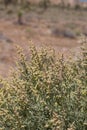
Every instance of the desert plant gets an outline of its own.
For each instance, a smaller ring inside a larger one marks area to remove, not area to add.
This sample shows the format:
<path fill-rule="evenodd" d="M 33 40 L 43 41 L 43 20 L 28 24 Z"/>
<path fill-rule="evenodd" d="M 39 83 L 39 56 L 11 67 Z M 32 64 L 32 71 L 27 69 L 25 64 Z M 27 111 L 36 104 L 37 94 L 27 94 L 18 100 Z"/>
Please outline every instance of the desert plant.
<path fill-rule="evenodd" d="M 63 8 L 65 5 L 65 4 L 64 0 L 61 0 L 61 4 Z"/>
<path fill-rule="evenodd" d="M 47 9 L 50 4 L 50 1 L 48 0 L 43 0 L 39 3 L 40 7 L 43 7 L 45 11 Z"/>
<path fill-rule="evenodd" d="M 12 1 L 13 0 L 4 0 L 4 4 L 6 8 Z"/>
<path fill-rule="evenodd" d="M 22 21 L 23 13 L 23 12 L 20 8 L 17 13 L 17 23 L 21 25 L 22 23 L 23 25 L 23 19 Z"/>
<path fill-rule="evenodd" d="M 86 101 L 87 95 L 87 67 L 85 67 L 87 60 L 86 61 L 87 55 L 87 51 L 85 46 L 85 54 L 83 51 L 83 55 L 78 61 L 66 60 L 68 61 L 65 60 L 63 55 L 56 58 L 54 50 L 50 50 L 42 49 L 39 53 L 33 45 L 30 49 L 31 53 L 31 57 L 29 62 L 26 57 L 20 48 L 18 48 L 19 59 L 17 63 L 17 69 L 11 73 L 11 76 L 7 79 L 3 79 L 2 77 L 0 83 L 4 86 L 0 88 L 0 129 L 3 130 L 86 130 L 87 126 L 87 99 Z"/>
<path fill-rule="evenodd" d="M 76 4 L 74 8 L 76 9 L 74 10 L 81 10 L 81 8 L 79 4 Z"/>

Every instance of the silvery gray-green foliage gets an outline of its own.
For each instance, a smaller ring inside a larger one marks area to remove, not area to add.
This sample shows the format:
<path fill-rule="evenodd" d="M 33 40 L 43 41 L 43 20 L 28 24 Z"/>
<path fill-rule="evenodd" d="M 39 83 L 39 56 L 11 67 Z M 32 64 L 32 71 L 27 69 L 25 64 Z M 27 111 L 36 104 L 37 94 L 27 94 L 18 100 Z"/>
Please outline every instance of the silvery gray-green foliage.
<path fill-rule="evenodd" d="M 25 55 L 23 54 L 21 49 L 18 49 L 19 58 L 18 63 L 17 70 L 12 73 L 11 77 L 9 77 L 6 81 L 5 79 L 1 79 L 1 84 L 4 86 L 0 88 L 0 130 L 86 130 L 87 128 L 87 66 L 87 49 L 85 46 L 85 54 L 83 50 L 82 52 L 83 56 L 79 59 L 81 60 L 73 61 L 71 60 L 65 61 L 63 56 L 59 56 L 57 59 L 53 50 L 50 50 L 42 49 L 39 53 L 33 45 L 31 48 L 31 60 L 29 61 L 27 60 Z"/>

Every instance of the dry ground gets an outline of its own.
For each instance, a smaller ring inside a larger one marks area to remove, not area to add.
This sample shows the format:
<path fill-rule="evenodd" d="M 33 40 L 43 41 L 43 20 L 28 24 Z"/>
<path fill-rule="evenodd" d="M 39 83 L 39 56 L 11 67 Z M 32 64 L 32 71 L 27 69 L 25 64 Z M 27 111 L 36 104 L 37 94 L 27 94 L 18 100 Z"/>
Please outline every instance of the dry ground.
<path fill-rule="evenodd" d="M 14 45 L 17 44 L 23 47 L 26 53 L 28 51 L 26 51 L 31 43 L 30 41 L 32 40 L 36 47 L 39 48 L 43 46 L 50 47 L 54 49 L 55 49 L 56 55 L 59 51 L 60 52 L 64 53 L 64 55 L 69 56 L 72 52 L 74 55 L 74 53 L 78 54 L 80 45 L 77 41 L 77 37 L 75 38 L 70 38 L 62 36 L 58 34 L 55 36 L 53 32 L 53 30 L 57 29 L 61 31 L 68 30 L 74 32 L 76 35 L 76 37 L 78 33 L 83 32 L 87 33 L 87 19 L 86 17 L 87 13 L 86 11 L 82 11 L 66 10 L 58 9 L 57 7 L 48 9 L 44 12 L 40 9 L 35 8 L 31 11 L 28 11 L 24 12 L 23 19 L 23 25 L 18 25 L 17 22 L 17 15 L 15 9 L 12 8 L 12 6 L 9 10 L 8 8 L 7 11 L 2 8 L 0 8 L 0 74 L 4 76 L 7 76 L 10 66 L 14 66 L 14 63 L 16 55 L 16 51 Z M 9 12 L 10 9 L 10 14 Z"/>

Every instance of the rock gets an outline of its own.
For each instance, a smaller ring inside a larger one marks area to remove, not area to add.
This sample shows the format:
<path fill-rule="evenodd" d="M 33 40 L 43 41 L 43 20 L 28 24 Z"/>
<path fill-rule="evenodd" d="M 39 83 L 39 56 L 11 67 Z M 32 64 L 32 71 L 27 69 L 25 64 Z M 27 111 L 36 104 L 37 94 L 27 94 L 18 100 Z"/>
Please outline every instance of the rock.
<path fill-rule="evenodd" d="M 63 35 L 64 37 L 73 39 L 77 37 L 76 36 L 74 32 L 70 30 L 65 30 L 63 33 Z"/>
<path fill-rule="evenodd" d="M 60 36 L 73 39 L 76 38 L 76 35 L 73 31 L 69 30 L 63 30 L 65 29 L 61 30 L 63 29 L 54 28 L 54 30 L 53 28 L 51 32 L 53 32 L 51 34 L 57 37 Z"/>

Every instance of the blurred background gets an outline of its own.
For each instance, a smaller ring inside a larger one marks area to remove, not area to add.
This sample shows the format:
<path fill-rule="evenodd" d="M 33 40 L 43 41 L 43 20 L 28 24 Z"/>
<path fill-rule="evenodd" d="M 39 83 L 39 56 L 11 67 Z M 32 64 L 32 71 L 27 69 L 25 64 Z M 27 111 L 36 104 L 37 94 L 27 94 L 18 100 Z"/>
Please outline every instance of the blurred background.
<path fill-rule="evenodd" d="M 50 47 L 54 49 L 56 53 L 56 55 L 59 53 L 63 53 L 66 57 L 71 55 L 78 55 L 80 51 L 80 44 L 78 41 L 78 37 L 83 33 L 86 37 L 87 35 L 87 0 L 0 0 L 0 74 L 4 76 L 7 76 L 10 66 L 15 66 L 15 61 L 16 53 L 15 44 L 22 46 L 26 54 L 28 55 L 27 51 L 32 41 L 38 49 L 41 47 Z"/>

